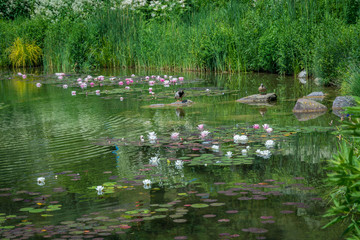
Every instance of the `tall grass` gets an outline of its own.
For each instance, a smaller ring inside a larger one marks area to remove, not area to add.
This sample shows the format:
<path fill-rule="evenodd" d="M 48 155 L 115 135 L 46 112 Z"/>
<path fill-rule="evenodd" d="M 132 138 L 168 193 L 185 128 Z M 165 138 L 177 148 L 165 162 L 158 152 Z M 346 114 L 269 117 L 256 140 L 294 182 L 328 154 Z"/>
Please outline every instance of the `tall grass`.
<path fill-rule="evenodd" d="M 181 15 L 173 15 L 165 19 L 150 19 L 148 13 L 135 12 L 128 9 L 100 9 L 91 14 L 88 19 L 63 20 L 45 24 L 39 19 L 0 22 L 0 37 L 4 37 L 4 42 L 0 43 L 0 50 L 5 49 L 20 35 L 36 41 L 44 51 L 43 64 L 50 71 L 65 71 L 103 67 L 127 67 L 209 71 L 262 71 L 283 74 L 295 74 L 304 69 L 316 77 L 321 77 L 323 84 L 336 84 L 349 63 L 349 59 L 360 60 L 360 46 L 359 42 L 360 24 L 358 20 L 358 14 L 351 5 L 354 0 L 339 1 L 335 0 L 259 0 L 255 1 L 241 0 L 233 0 L 227 1 L 220 0 L 216 1 L 192 1 L 191 10 Z M 5 57 L 0 55 L 0 65 L 8 65 Z M 27 26 L 28 31 L 22 31 L 22 25 Z"/>

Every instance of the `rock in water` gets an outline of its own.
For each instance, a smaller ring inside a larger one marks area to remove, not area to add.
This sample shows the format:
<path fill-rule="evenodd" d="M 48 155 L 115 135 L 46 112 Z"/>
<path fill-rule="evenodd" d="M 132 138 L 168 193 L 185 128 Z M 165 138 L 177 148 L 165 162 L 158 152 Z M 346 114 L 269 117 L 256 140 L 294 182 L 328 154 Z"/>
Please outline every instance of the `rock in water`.
<path fill-rule="evenodd" d="M 352 106 L 356 106 L 356 102 L 354 98 L 350 96 L 339 96 L 337 97 L 336 97 L 333 103 L 332 109 L 334 114 L 340 117 L 343 117 L 344 115 L 344 108 L 347 107 Z"/>
<path fill-rule="evenodd" d="M 325 94 L 322 92 L 313 92 L 308 95 L 303 98 L 305 98 L 310 99 L 316 101 L 321 101 L 325 98 Z"/>
<path fill-rule="evenodd" d="M 336 97 L 333 103 L 332 109 L 335 110 L 343 109 L 344 107 L 355 106 L 356 104 L 356 102 L 353 97 L 349 96 L 340 96 Z"/>
<path fill-rule="evenodd" d="M 237 102 L 244 103 L 264 103 L 274 101 L 276 101 L 277 97 L 275 93 L 267 93 L 269 94 L 260 95 L 262 94 L 257 94 L 249 96 L 236 100 Z"/>
<path fill-rule="evenodd" d="M 327 107 L 325 106 L 324 105 L 312 100 L 304 98 L 299 98 L 301 99 L 298 99 L 294 108 L 293 107 L 293 112 L 320 112 L 327 111 Z"/>

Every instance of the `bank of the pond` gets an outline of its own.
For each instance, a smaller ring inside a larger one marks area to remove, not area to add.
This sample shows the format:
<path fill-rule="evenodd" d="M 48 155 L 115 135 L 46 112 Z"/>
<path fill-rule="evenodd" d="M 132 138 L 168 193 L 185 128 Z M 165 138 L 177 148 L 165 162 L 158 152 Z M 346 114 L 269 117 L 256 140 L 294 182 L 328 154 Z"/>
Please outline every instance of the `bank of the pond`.
<path fill-rule="evenodd" d="M 215 1 L 211 3 L 185 2 L 186 6 L 183 10 L 169 12 L 167 16 L 151 18 L 152 9 L 145 10 L 140 8 L 136 11 L 109 6 L 100 8 L 88 13 L 87 18 L 80 18 L 71 10 L 50 20 L 36 14 L 30 19 L 0 20 L 0 36 L 2 40 L 0 44 L 0 66 L 20 65 L 42 65 L 50 71 L 70 71 L 78 69 L 88 69 L 99 67 L 148 67 L 160 69 L 214 71 L 235 71 L 239 72 L 260 71 L 284 74 L 296 74 L 306 68 L 308 73 L 319 78 L 322 84 L 343 84 L 343 89 L 354 94 L 360 93 L 356 76 L 359 72 L 355 64 L 360 58 L 360 24 L 357 20 L 359 14 L 352 6 L 357 4 L 350 0 L 339 3 L 338 1 L 316 1 L 312 0 L 297 2 L 286 0 L 277 1 Z"/>

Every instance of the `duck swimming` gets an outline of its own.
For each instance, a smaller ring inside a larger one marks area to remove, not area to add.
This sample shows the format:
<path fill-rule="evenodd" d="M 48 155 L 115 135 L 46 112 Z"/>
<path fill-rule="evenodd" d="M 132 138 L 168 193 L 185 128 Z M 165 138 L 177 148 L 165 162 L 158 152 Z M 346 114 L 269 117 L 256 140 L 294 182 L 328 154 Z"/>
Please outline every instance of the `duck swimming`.
<path fill-rule="evenodd" d="M 176 92 L 175 95 L 175 100 L 176 98 L 178 102 L 180 98 L 181 102 L 182 100 L 182 98 L 184 95 L 185 94 L 183 90 L 180 90 Z"/>

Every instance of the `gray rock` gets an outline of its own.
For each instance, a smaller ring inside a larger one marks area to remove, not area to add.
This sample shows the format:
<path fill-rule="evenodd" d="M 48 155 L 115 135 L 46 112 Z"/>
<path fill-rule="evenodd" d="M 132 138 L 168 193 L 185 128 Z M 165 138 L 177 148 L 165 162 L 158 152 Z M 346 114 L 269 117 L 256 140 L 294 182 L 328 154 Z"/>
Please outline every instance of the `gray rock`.
<path fill-rule="evenodd" d="M 310 99 L 316 101 L 321 101 L 325 98 L 325 94 L 322 92 L 313 92 L 308 95 L 303 98 L 305 98 Z"/>
<path fill-rule="evenodd" d="M 269 94 L 260 95 L 262 94 L 257 94 L 249 96 L 236 100 L 237 102 L 244 103 L 265 103 L 275 101 L 277 100 L 277 97 L 275 93 L 267 93 Z"/>
<path fill-rule="evenodd" d="M 293 112 L 301 112 L 305 113 L 312 112 L 320 112 L 327 111 L 327 107 L 322 104 L 312 100 L 304 98 L 299 98 L 301 99 L 298 99 L 296 104 L 293 109 Z"/>
<path fill-rule="evenodd" d="M 313 92 L 308 95 L 306 96 L 309 97 L 323 97 L 326 95 L 322 92 Z"/>
<path fill-rule="evenodd" d="M 343 109 L 344 107 L 355 106 L 356 106 L 356 102 L 354 98 L 350 96 L 340 96 L 336 97 L 333 103 L 332 109 L 335 110 Z"/>
<path fill-rule="evenodd" d="M 306 78 L 307 74 L 308 73 L 304 70 L 302 71 L 298 74 L 298 78 Z"/>
<path fill-rule="evenodd" d="M 345 116 L 344 109 L 346 107 L 352 106 L 356 106 L 356 102 L 354 98 L 350 96 L 340 96 L 336 97 L 333 103 L 332 109 L 333 109 L 332 113 L 339 117 L 343 117 Z"/>

